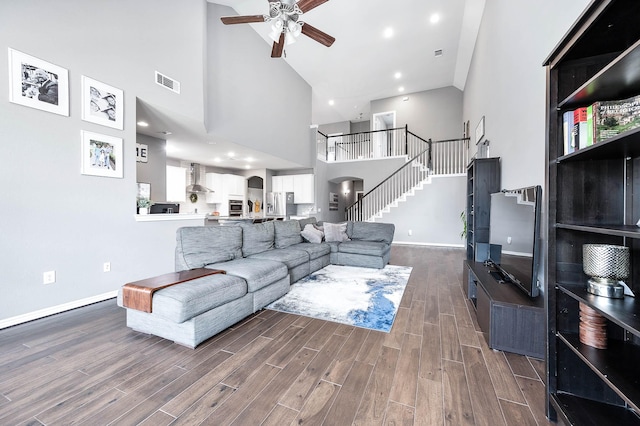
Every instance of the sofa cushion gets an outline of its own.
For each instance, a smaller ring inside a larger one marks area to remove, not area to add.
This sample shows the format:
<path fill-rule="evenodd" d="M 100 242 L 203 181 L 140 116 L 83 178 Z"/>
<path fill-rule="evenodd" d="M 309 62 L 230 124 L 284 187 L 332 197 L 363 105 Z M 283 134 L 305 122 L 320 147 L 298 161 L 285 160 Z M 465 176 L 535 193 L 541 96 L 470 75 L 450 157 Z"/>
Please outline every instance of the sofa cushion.
<path fill-rule="evenodd" d="M 248 258 L 241 258 L 227 262 L 208 266 L 208 268 L 225 270 L 228 275 L 232 275 L 243 278 L 247 283 L 247 289 L 249 293 L 265 287 L 289 275 L 287 267 L 284 263 L 266 259 Z"/>
<path fill-rule="evenodd" d="M 331 245 L 327 243 L 300 243 L 288 248 L 299 250 L 305 250 L 309 255 L 310 260 L 314 260 L 325 255 L 328 255 L 331 251 Z"/>
<path fill-rule="evenodd" d="M 364 254 L 362 255 L 380 256 L 384 255 L 390 248 L 389 244 L 382 242 L 362 241 L 356 240 L 352 240 L 341 243 L 338 247 L 338 251 L 343 253 Z"/>
<path fill-rule="evenodd" d="M 256 254 L 251 256 L 250 259 L 266 259 L 284 263 L 289 270 L 304 263 L 306 263 L 310 261 L 309 255 L 306 251 L 290 248 L 276 249 Z"/>
<path fill-rule="evenodd" d="M 241 297 L 247 293 L 247 284 L 245 280 L 236 276 L 217 274 L 199 278 L 165 288 L 154 293 L 152 301 L 152 310 L 153 314 L 173 322 L 181 323 L 209 310 Z"/>
<path fill-rule="evenodd" d="M 242 252 L 245 257 L 258 253 L 273 249 L 274 247 L 274 222 L 272 221 L 267 222 L 252 224 L 241 223 L 240 227 L 243 229 L 242 238 L 243 244 L 242 247 Z"/>
<path fill-rule="evenodd" d="M 321 243 L 324 237 L 324 232 L 319 230 L 312 224 L 307 224 L 301 232 L 300 234 L 303 238 L 305 240 L 311 243 Z"/>
<path fill-rule="evenodd" d="M 390 244 L 393 240 L 395 228 L 394 224 L 386 223 L 364 222 L 352 222 L 348 233 L 350 238 L 355 240 L 379 242 L 384 242 Z"/>
<path fill-rule="evenodd" d="M 275 247 L 279 249 L 288 247 L 294 244 L 304 242 L 300 234 L 301 231 L 299 222 L 296 220 L 288 220 L 286 221 L 276 221 L 270 223 L 275 223 Z"/>
<path fill-rule="evenodd" d="M 346 232 L 347 228 L 347 222 L 339 223 L 332 223 L 324 222 L 323 226 L 325 237 L 325 241 L 330 242 L 337 242 L 348 241 L 349 239 Z"/>
<path fill-rule="evenodd" d="M 185 227 L 179 228 L 176 232 L 175 270 L 178 271 L 203 267 L 212 264 L 231 260 L 242 257 L 242 229 L 237 227 L 227 227 L 213 226 L 209 227 L 201 226 L 196 227 Z"/>

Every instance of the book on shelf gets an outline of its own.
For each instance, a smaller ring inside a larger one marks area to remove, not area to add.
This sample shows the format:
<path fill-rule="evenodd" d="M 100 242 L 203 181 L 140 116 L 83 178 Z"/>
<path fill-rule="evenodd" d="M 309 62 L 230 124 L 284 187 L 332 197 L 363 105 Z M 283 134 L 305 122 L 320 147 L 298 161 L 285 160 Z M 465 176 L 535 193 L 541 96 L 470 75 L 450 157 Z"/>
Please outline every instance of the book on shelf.
<path fill-rule="evenodd" d="M 563 137 L 564 155 L 570 154 L 575 151 L 576 147 L 575 143 L 575 139 L 573 131 L 573 111 L 568 111 L 563 113 Z"/>
<path fill-rule="evenodd" d="M 581 149 L 585 148 L 593 144 L 593 139 L 589 140 L 588 121 L 588 107 L 582 107 L 573 111 L 574 129 L 574 135 L 576 142 L 576 148 Z"/>
<path fill-rule="evenodd" d="M 594 131 L 594 142 L 600 142 L 630 130 L 640 127 L 640 95 L 625 99 L 610 101 L 602 101 L 592 104 L 593 111 Z"/>

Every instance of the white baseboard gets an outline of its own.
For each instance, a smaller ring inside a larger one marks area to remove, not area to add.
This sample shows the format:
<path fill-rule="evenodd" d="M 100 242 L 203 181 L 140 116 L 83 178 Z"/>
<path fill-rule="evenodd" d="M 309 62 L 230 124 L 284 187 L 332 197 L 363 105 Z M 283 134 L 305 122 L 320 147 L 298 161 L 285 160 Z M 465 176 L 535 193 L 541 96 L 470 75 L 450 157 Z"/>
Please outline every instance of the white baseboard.
<path fill-rule="evenodd" d="M 393 240 L 392 245 L 405 245 L 424 246 L 441 247 L 460 248 L 464 248 L 464 244 L 453 244 L 435 243 L 413 242 L 401 241 L 397 241 Z"/>
<path fill-rule="evenodd" d="M 0 329 L 39 319 L 73 309 L 99 302 L 113 298 L 117 296 L 117 290 L 111 292 L 105 293 L 91 297 L 70 302 L 21 315 L 0 320 Z"/>

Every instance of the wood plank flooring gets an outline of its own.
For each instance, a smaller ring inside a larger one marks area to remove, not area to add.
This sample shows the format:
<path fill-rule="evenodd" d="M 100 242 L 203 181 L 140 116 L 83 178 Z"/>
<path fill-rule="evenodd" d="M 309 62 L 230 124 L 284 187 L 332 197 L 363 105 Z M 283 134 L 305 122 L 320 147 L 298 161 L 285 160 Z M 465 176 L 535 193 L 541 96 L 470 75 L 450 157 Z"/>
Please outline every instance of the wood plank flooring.
<path fill-rule="evenodd" d="M 198 425 L 546 425 L 542 361 L 489 349 L 463 292 L 462 249 L 409 246 L 393 246 L 391 264 L 414 266 L 391 333 L 377 332 L 329 322 L 265 310 L 258 313 L 191 350 L 157 337 L 136 333 L 125 326 L 125 312 L 111 300 L 0 331 L 0 424 L 5 425 Z"/>

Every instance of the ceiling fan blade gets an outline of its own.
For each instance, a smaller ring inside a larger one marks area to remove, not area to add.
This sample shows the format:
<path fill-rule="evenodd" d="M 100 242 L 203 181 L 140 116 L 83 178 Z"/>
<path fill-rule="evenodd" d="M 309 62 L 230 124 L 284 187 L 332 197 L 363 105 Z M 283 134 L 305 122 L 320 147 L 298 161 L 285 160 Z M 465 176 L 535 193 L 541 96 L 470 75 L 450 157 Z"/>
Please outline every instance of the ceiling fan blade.
<path fill-rule="evenodd" d="M 302 33 L 316 41 L 328 47 L 329 47 L 335 42 L 335 38 L 321 31 L 305 22 L 302 26 Z"/>
<path fill-rule="evenodd" d="M 265 22 L 264 15 L 249 15 L 247 16 L 237 16 L 221 17 L 222 22 L 227 25 L 231 24 L 252 23 Z"/>
<path fill-rule="evenodd" d="M 297 3 L 298 6 L 303 13 L 305 13 L 324 3 L 328 1 L 329 0 L 299 0 Z"/>
<path fill-rule="evenodd" d="M 273 42 L 271 57 L 274 58 L 280 58 L 282 55 L 284 48 L 285 41 L 285 37 L 284 33 L 281 33 L 280 37 L 278 42 Z"/>

